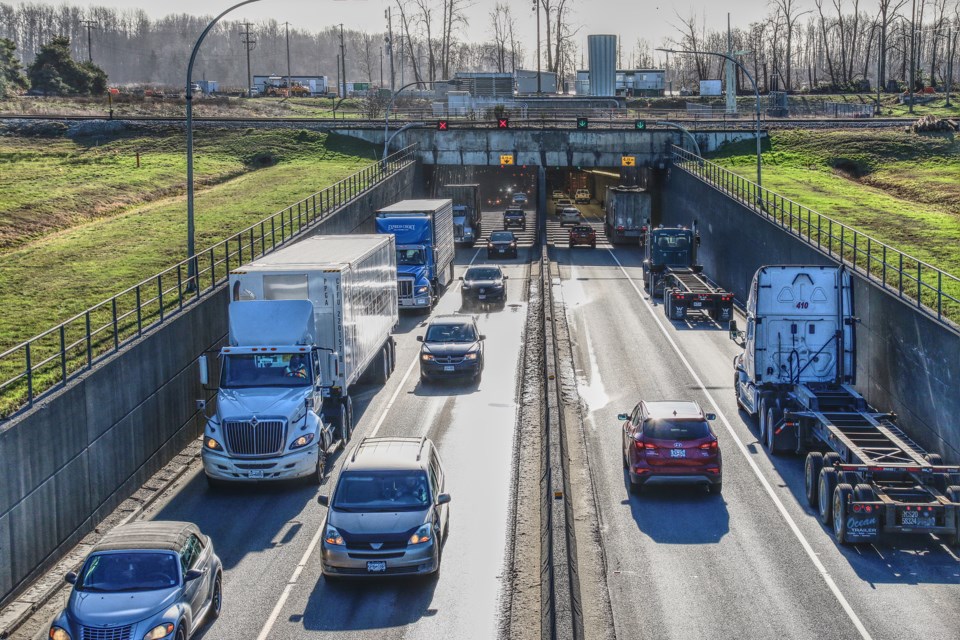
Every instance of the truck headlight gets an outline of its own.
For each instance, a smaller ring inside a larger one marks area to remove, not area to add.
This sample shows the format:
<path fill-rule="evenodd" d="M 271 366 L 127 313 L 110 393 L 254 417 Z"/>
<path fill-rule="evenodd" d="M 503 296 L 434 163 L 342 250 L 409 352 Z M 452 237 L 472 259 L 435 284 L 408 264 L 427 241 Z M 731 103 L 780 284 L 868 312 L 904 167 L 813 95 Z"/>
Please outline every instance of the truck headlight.
<path fill-rule="evenodd" d="M 409 539 L 409 544 L 415 545 L 429 543 L 432 537 L 432 525 L 429 523 L 423 523 Z"/>
<path fill-rule="evenodd" d="M 52 626 L 49 631 L 49 640 L 72 640 L 70 634 L 64 629 L 58 626 Z"/>
<path fill-rule="evenodd" d="M 208 449 L 216 451 L 222 451 L 223 449 L 219 442 L 215 439 L 211 437 L 207 437 L 204 442 L 204 446 Z"/>
<path fill-rule="evenodd" d="M 171 623 L 164 623 L 157 626 L 152 629 L 144 636 L 144 640 L 158 640 L 169 637 L 173 632 L 175 628 L 175 625 Z"/>
<path fill-rule="evenodd" d="M 341 535 L 335 527 L 328 525 L 325 527 L 324 542 L 329 545 L 342 546 L 345 544 Z"/>
<path fill-rule="evenodd" d="M 425 294 L 429 292 L 429 286 L 427 285 L 423 285 L 416 288 L 416 293 L 419 294 Z"/>
<path fill-rule="evenodd" d="M 292 450 L 298 449 L 304 447 L 308 445 L 313 441 L 315 434 L 310 433 L 299 437 L 290 445 L 289 449 Z"/>

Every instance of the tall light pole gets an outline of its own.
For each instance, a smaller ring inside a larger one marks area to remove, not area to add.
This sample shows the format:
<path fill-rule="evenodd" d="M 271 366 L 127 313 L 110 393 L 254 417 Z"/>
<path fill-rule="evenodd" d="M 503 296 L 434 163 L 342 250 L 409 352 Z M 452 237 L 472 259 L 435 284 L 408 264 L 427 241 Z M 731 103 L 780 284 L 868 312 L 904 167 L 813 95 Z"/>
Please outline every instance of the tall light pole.
<path fill-rule="evenodd" d="M 914 99 L 915 77 L 915 54 L 916 32 L 916 27 L 915 23 L 916 17 L 916 0 L 912 0 L 911 27 L 911 51 L 910 56 L 909 85 L 909 113 L 914 114 Z"/>
<path fill-rule="evenodd" d="M 540 21 L 539 0 L 533 0 L 533 8 L 536 13 L 537 33 L 537 93 L 539 96 L 542 92 L 541 81 L 541 62 Z"/>
<path fill-rule="evenodd" d="M 686 50 L 678 50 L 659 48 L 656 50 L 668 53 L 681 54 L 710 55 L 721 57 L 737 65 L 744 74 L 751 82 L 754 89 L 756 100 L 756 140 L 757 182 L 758 187 L 762 187 L 762 172 L 761 165 L 762 161 L 761 146 L 761 106 L 759 93 L 757 83 L 743 64 L 731 56 L 723 53 L 717 52 Z"/>
<path fill-rule="evenodd" d="M 192 118 L 192 77 L 193 67 L 201 44 L 211 29 L 223 16 L 237 8 L 260 0 L 245 0 L 230 7 L 214 18 L 205 28 L 195 43 L 188 63 L 186 81 L 186 118 L 187 140 L 187 242 L 188 266 L 188 290 L 192 290 L 196 285 L 195 237 L 194 218 L 193 141 Z"/>

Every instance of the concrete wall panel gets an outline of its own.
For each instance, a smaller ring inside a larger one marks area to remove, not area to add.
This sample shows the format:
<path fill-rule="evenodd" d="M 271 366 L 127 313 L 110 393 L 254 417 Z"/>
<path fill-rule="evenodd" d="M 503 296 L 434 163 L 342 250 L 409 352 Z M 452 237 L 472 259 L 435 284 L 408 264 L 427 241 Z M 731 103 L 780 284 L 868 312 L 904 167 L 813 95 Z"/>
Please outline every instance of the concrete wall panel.
<path fill-rule="evenodd" d="M 960 333 L 939 323 L 860 275 L 853 274 L 855 311 L 861 321 L 857 328 L 857 388 L 876 409 L 899 414 L 898 424 L 926 450 L 937 452 L 952 462 L 960 461 L 960 393 Z M 662 212 L 664 225 L 690 224 L 693 219 L 699 219 L 701 237 L 700 260 L 709 276 L 745 302 L 752 276 L 759 267 L 768 264 L 835 264 L 829 257 L 686 172 L 673 167 L 665 184 Z"/>
<path fill-rule="evenodd" d="M 6 602 L 34 576 L 53 563 L 192 440 L 202 434 L 202 417 L 196 410 L 194 400 L 210 396 L 199 384 L 195 359 L 206 350 L 218 348 L 227 334 L 228 291 L 225 285 L 208 294 L 176 316 L 109 357 L 27 411 L 0 427 L 0 603 Z M 415 167 L 410 167 L 342 207 L 310 232 L 329 234 L 374 231 L 374 211 L 413 194 Z"/>

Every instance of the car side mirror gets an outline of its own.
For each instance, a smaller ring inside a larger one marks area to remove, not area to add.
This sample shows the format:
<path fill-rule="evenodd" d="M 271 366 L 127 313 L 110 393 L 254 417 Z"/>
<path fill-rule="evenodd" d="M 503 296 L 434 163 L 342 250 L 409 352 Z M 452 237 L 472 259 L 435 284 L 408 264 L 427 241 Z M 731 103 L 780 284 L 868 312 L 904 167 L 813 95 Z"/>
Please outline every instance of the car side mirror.
<path fill-rule="evenodd" d="M 503 274 L 502 279 L 507 280 L 505 279 L 509 279 L 509 276 L 508 275 L 504 275 Z"/>
<path fill-rule="evenodd" d="M 193 569 L 189 569 L 184 576 L 184 582 L 189 582 L 195 580 L 200 577 L 205 573 L 199 570 Z"/>
<path fill-rule="evenodd" d="M 423 342 L 425 337 L 417 335 L 416 340 L 419 342 Z"/>
<path fill-rule="evenodd" d="M 73 572 L 68 572 L 64 577 L 65 582 L 72 584 L 76 584 L 78 577 L 77 573 Z"/>
<path fill-rule="evenodd" d="M 482 341 L 486 339 L 486 335 L 484 334 L 480 334 L 478 339 Z"/>
<path fill-rule="evenodd" d="M 618 414 L 617 419 L 623 421 L 629 420 L 629 414 L 625 413 L 622 413 Z"/>
<path fill-rule="evenodd" d="M 327 507 L 329 506 L 329 496 L 325 495 L 318 495 L 317 500 L 318 504 L 322 506 Z"/>
<path fill-rule="evenodd" d="M 716 414 L 712 413 L 707 413 L 705 417 L 709 421 L 715 421 L 717 417 Z"/>
<path fill-rule="evenodd" d="M 438 506 L 449 503 L 451 500 L 451 495 L 446 493 L 442 493 L 438 495 L 436 502 Z"/>
<path fill-rule="evenodd" d="M 458 279 L 459 280 L 461 281 L 464 280 L 463 276 L 459 276 Z"/>

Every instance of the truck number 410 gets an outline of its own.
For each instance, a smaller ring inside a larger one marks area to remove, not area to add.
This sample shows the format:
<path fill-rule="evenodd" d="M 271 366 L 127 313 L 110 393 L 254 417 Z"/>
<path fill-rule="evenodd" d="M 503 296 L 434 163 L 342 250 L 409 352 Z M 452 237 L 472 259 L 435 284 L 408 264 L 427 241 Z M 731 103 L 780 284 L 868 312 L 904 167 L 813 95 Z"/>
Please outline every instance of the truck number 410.
<path fill-rule="evenodd" d="M 796 303 L 796 308 L 799 309 L 808 309 L 809 307 L 809 302 L 803 301 L 801 301 Z"/>

